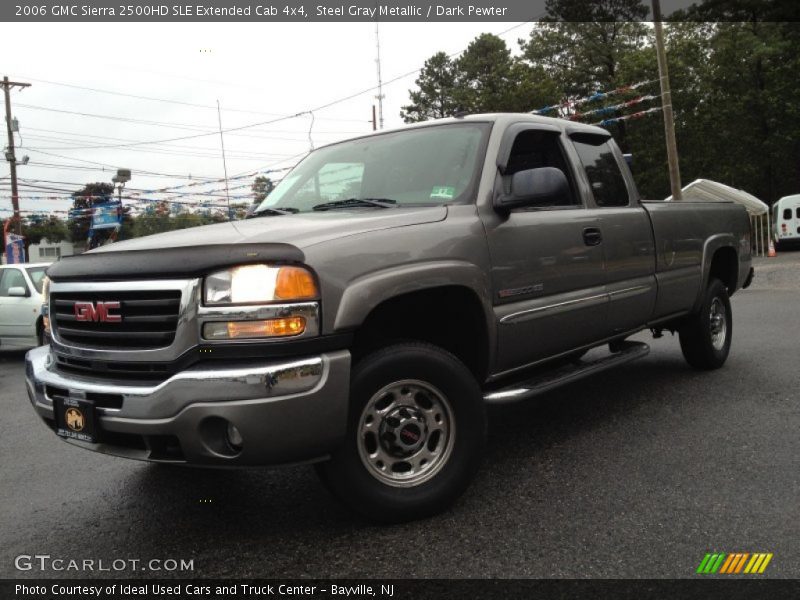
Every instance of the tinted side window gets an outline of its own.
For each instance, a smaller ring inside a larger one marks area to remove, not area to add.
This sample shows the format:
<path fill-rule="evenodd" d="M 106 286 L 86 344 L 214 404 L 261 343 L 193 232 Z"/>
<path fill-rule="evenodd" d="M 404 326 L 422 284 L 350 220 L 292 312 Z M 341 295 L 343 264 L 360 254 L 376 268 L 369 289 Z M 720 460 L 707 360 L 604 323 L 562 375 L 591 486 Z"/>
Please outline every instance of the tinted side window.
<path fill-rule="evenodd" d="M 799 206 L 796 210 L 796 216 L 799 220 L 800 218 L 800 208 Z"/>
<path fill-rule="evenodd" d="M 22 287 L 27 290 L 28 288 L 24 277 L 20 270 L 15 268 L 10 268 L 0 271 L 0 296 L 9 296 L 8 290 L 13 287 Z"/>
<path fill-rule="evenodd" d="M 575 192 L 570 171 L 564 154 L 561 147 L 558 134 L 550 131 L 534 130 L 527 130 L 519 133 L 515 138 L 503 177 L 503 186 L 506 193 L 511 192 L 511 181 L 514 174 L 520 171 L 545 167 L 554 167 L 562 171 L 570 184 L 570 195 L 555 199 L 551 204 L 539 205 L 543 207 L 554 206 L 575 206 L 580 204 Z"/>
<path fill-rule="evenodd" d="M 791 210 L 790 208 L 786 208 L 783 212 L 783 219 L 786 220 L 790 220 L 792 217 Z"/>
<path fill-rule="evenodd" d="M 611 147 L 607 141 L 597 144 L 574 140 L 574 145 L 588 177 L 597 206 L 601 207 L 620 206 L 627 206 L 629 202 L 629 194 L 623 177 Z"/>

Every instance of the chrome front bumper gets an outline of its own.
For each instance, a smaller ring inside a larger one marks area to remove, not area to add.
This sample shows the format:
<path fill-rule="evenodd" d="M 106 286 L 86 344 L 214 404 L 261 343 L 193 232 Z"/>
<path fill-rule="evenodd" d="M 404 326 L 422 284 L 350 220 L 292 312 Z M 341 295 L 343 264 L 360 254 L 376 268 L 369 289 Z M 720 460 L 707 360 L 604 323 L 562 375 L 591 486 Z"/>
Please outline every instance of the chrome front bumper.
<path fill-rule="evenodd" d="M 101 443 L 67 442 L 92 450 L 126 457 L 163 462 L 179 462 L 215 466 L 264 465 L 322 459 L 342 441 L 346 430 L 349 389 L 350 353 L 344 350 L 296 360 L 250 362 L 233 367 L 198 365 L 174 375 L 158 385 L 142 386 L 105 382 L 56 371 L 48 345 L 29 351 L 26 357 L 26 378 L 28 394 L 36 411 L 51 428 L 55 427 L 52 395 L 59 394 L 87 400 L 114 398 L 119 408 L 95 407 Z M 241 449 L 233 449 L 226 441 L 227 423 L 233 424 L 242 435 Z"/>

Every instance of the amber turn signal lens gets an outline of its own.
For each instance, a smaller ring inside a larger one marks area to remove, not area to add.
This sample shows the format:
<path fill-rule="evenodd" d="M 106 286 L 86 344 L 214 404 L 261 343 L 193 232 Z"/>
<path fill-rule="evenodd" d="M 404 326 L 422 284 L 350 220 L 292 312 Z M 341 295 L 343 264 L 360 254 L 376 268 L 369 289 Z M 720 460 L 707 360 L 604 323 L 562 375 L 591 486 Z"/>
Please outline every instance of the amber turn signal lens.
<path fill-rule="evenodd" d="M 276 282 L 274 296 L 276 300 L 288 300 L 309 299 L 316 298 L 318 294 L 317 286 L 311 273 L 306 269 L 295 267 L 280 267 Z"/>
<path fill-rule="evenodd" d="M 305 317 L 290 317 L 265 320 L 206 323 L 203 328 L 203 334 L 206 339 L 229 339 L 282 337 L 302 334 L 305 330 L 306 322 Z"/>
<path fill-rule="evenodd" d="M 45 332 L 50 333 L 50 322 L 49 317 L 45 316 L 43 318 L 43 328 Z"/>

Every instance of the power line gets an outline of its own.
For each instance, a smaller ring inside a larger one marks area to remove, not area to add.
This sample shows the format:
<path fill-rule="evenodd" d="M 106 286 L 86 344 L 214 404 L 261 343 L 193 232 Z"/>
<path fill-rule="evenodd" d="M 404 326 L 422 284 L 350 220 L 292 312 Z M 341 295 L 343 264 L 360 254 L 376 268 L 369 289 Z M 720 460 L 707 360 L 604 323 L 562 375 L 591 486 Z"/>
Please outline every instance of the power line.
<path fill-rule="evenodd" d="M 366 89 L 312 108 L 300 111 L 291 115 L 286 115 L 266 121 L 235 127 L 222 131 L 222 133 L 234 132 L 292 119 L 304 115 L 321 111 L 333 106 L 357 97 L 394 82 L 419 72 L 423 68 L 421 67 L 382 83 L 381 86 L 372 86 Z M 178 141 L 216 135 L 216 131 L 191 135 L 157 140 L 134 142 L 123 144 L 74 147 L 69 149 L 102 149 L 161 144 L 167 142 Z M 528 23 L 540 17 L 534 18 L 517 24 L 496 35 L 503 35 Z M 466 48 L 450 55 L 450 57 L 460 54 L 466 50 Z"/>
<path fill-rule="evenodd" d="M 94 167 L 61 163 L 30 161 L 27 166 L 34 166 L 40 168 L 51 169 L 99 172 L 116 171 L 116 167 Z M 216 177 L 195 175 L 177 174 L 162 173 L 149 171 L 144 171 L 132 169 L 138 173 L 150 177 L 157 177 L 173 179 L 203 180 L 214 181 L 219 179 Z"/>
<path fill-rule="evenodd" d="M 127 138 L 123 138 L 108 136 L 94 135 L 70 131 L 56 130 L 26 126 L 26 130 L 48 133 L 52 133 L 80 138 L 89 138 L 110 140 L 117 141 L 138 141 Z M 232 136 L 283 141 L 305 141 L 306 135 L 301 131 L 289 131 L 287 130 L 283 133 L 297 133 L 299 137 L 263 136 L 238 133 L 231 134 Z M 325 135 L 329 135 L 338 137 L 342 134 L 356 134 L 365 133 L 362 131 L 317 131 L 314 136 Z M 167 144 L 170 146 L 186 148 L 193 148 L 196 146 L 190 146 Z M 67 140 L 71 142 L 76 140 Z"/>
<path fill-rule="evenodd" d="M 19 103 L 17 102 L 16 107 L 66 114 L 88 118 L 96 118 L 140 125 L 145 125 L 171 129 L 202 132 L 217 133 L 213 128 L 198 124 L 155 121 L 115 115 L 102 114 L 70 110 Z M 283 139 L 270 136 L 253 135 L 252 133 L 233 132 L 229 135 L 240 137 L 246 137 L 258 139 Z M 342 134 L 353 134 L 364 133 L 360 130 L 326 130 L 318 133 L 331 135 Z M 302 133 L 297 131 L 272 129 L 267 130 L 253 128 L 252 132 L 281 133 Z"/>
<path fill-rule="evenodd" d="M 206 158 L 216 159 L 219 156 L 209 151 L 209 153 L 179 151 L 157 147 L 155 148 L 127 148 L 123 150 L 126 152 L 137 152 L 149 154 L 161 154 L 171 156 Z M 249 160 L 260 161 L 290 156 L 290 154 L 264 153 L 247 153 L 241 152 L 230 153 L 229 158 L 236 160 Z M 53 150 L 66 151 L 80 149 L 82 148 L 70 146 L 18 146 L 23 149 L 34 151 Z M 114 150 L 114 148 L 110 148 L 107 150 Z"/>
<path fill-rule="evenodd" d="M 34 78 L 27 78 L 35 82 L 58 86 L 95 92 L 99 93 L 132 98 L 142 100 L 159 102 L 208 109 L 216 109 L 215 105 L 207 105 L 171 99 L 139 95 L 85 86 Z M 257 114 L 276 117 L 282 117 L 293 116 L 284 114 L 233 108 L 226 108 L 224 112 L 235 112 L 251 114 Z M 354 119 L 332 118 L 333 117 L 324 119 L 326 120 L 344 122 L 362 122 L 361 119 Z"/>

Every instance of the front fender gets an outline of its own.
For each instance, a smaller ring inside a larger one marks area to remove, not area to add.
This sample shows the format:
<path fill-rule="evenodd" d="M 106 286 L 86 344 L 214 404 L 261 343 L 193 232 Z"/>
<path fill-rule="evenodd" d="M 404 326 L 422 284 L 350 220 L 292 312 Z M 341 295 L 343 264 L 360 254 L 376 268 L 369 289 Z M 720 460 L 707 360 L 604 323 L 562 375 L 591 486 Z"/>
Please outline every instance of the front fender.
<path fill-rule="evenodd" d="M 496 341 L 496 326 L 491 303 L 491 286 L 485 272 L 475 265 L 464 261 L 452 260 L 444 260 L 396 266 L 369 273 L 352 281 L 342 295 L 334 321 L 334 330 L 339 331 L 357 328 L 378 305 L 385 301 L 407 293 L 445 286 L 464 286 L 474 292 L 481 302 L 490 343 L 490 364 L 493 364 Z"/>

